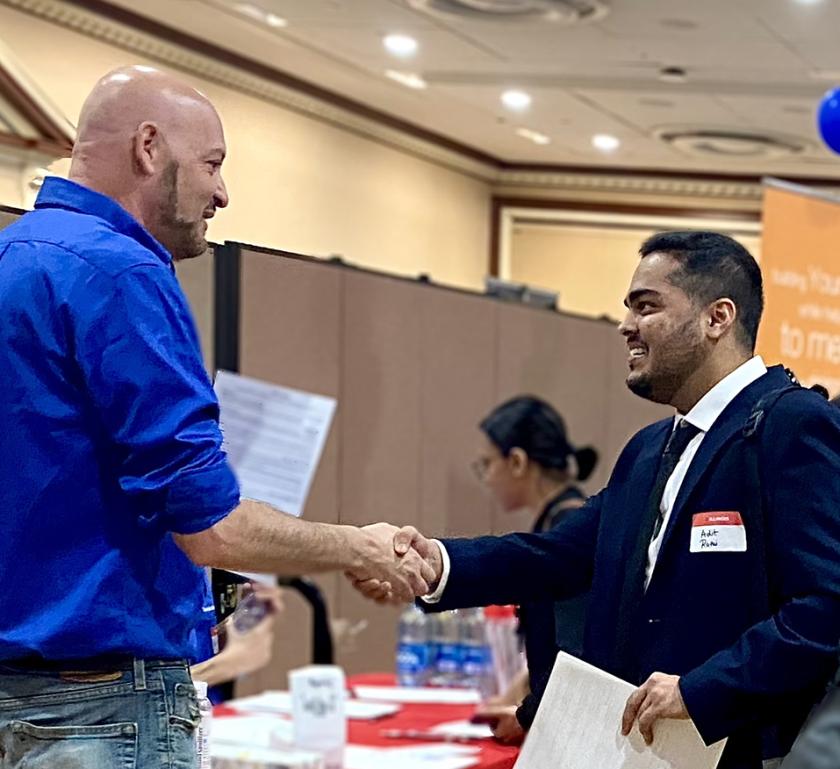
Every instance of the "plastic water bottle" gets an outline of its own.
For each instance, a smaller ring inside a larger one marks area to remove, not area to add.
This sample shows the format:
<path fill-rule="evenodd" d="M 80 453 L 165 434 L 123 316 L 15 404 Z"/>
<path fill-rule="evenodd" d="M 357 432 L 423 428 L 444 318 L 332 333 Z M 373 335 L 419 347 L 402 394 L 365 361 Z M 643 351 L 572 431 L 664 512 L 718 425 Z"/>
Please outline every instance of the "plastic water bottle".
<path fill-rule="evenodd" d="M 490 606 L 485 608 L 484 613 L 488 639 L 496 682 L 496 692 L 504 692 L 519 675 L 525 666 L 524 654 L 521 648 L 520 638 L 517 633 L 518 623 L 514 606 Z"/>
<path fill-rule="evenodd" d="M 397 656 L 397 681 L 400 686 L 421 686 L 427 683 L 430 667 L 430 649 L 429 626 L 426 615 L 416 606 L 412 605 L 404 609 L 399 622 Z"/>
<path fill-rule="evenodd" d="M 461 684 L 466 688 L 477 689 L 485 699 L 495 693 L 495 678 L 493 670 L 491 650 L 488 640 L 487 628 L 483 610 L 479 608 L 463 610 L 460 630 L 461 634 L 462 660 L 462 679 Z"/>
<path fill-rule="evenodd" d="M 194 681 L 200 714 L 200 721 L 195 733 L 196 751 L 198 759 L 197 764 L 198 769 L 211 769 L 210 734 L 212 723 L 212 704 L 208 698 L 208 683 L 201 681 Z"/>
<path fill-rule="evenodd" d="M 460 627 L 460 614 L 458 610 L 438 614 L 436 619 L 434 643 L 436 650 L 436 661 L 431 683 L 436 686 L 451 687 L 460 685 L 462 670 L 462 651 Z"/>

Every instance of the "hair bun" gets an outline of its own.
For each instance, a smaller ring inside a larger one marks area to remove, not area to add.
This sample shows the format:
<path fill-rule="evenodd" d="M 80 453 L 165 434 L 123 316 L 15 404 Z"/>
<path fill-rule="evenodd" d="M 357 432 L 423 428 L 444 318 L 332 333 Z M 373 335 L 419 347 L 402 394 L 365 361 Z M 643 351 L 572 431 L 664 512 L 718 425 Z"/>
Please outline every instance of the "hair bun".
<path fill-rule="evenodd" d="M 577 475 L 577 480 L 584 481 L 589 478 L 594 469 L 597 464 L 598 458 L 598 453 L 593 447 L 582 447 L 574 451 L 574 455 L 578 470 Z"/>

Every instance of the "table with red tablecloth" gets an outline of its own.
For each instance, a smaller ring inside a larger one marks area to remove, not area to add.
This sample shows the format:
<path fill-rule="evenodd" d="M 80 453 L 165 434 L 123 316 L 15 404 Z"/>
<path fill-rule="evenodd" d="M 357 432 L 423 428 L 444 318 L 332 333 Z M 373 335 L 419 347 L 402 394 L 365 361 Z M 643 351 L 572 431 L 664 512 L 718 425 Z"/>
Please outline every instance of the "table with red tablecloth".
<path fill-rule="evenodd" d="M 438 724 L 470 718 L 475 710 L 475 705 L 425 704 L 402 704 L 399 713 L 370 721 L 348 719 L 348 744 L 375 747 L 394 747 L 426 744 L 430 743 L 407 739 L 395 739 L 380 736 L 383 730 L 416 730 L 425 731 Z M 512 769 L 518 754 L 518 748 L 502 745 L 488 739 L 469 742 L 481 750 L 477 755 L 476 769 Z M 383 686 L 394 686 L 394 676 L 387 674 L 365 674 L 351 677 L 348 681 L 349 688 L 362 685 Z M 215 714 L 219 716 L 234 715 L 236 711 L 225 706 L 215 708 Z"/>

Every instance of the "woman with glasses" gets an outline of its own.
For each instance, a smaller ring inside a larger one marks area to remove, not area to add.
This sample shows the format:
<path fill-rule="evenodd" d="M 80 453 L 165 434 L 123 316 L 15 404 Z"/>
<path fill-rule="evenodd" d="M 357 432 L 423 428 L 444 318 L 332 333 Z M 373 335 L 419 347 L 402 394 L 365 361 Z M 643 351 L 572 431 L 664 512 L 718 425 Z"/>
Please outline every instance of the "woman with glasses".
<path fill-rule="evenodd" d="M 571 510 L 581 506 L 587 497 L 576 484 L 590 476 L 597 462 L 597 453 L 592 447 L 576 448 L 569 441 L 563 419 L 549 403 L 532 396 L 518 396 L 496 407 L 480 424 L 483 440 L 479 453 L 472 466 L 479 480 L 483 482 L 506 512 L 529 510 L 535 515 L 534 532 L 543 532 L 553 527 Z M 528 669 L 504 694 L 489 701 L 476 716 L 490 723 L 498 740 L 511 743 L 520 743 L 535 714 L 537 701 L 530 692 L 544 687 L 559 649 L 575 655 L 580 655 L 586 606 L 586 595 L 560 602 L 540 601 L 521 606 L 519 613 Z"/>

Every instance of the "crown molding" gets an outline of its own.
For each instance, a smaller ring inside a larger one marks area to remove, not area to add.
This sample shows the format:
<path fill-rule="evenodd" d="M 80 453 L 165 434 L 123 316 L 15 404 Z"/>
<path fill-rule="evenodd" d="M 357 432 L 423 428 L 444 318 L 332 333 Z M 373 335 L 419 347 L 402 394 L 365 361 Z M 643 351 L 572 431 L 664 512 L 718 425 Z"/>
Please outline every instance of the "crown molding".
<path fill-rule="evenodd" d="M 511 168 L 498 172 L 496 182 L 498 186 L 514 187 L 526 191 L 536 188 L 546 188 L 553 191 L 578 192 L 619 193 L 623 195 L 672 196 L 683 198 L 709 198 L 719 200 L 746 201 L 760 201 L 762 194 L 761 180 L 728 180 L 724 178 L 694 178 L 690 176 L 645 174 L 641 175 L 631 172 L 607 172 L 596 170 L 591 171 L 557 172 L 546 170 L 521 170 Z"/>

